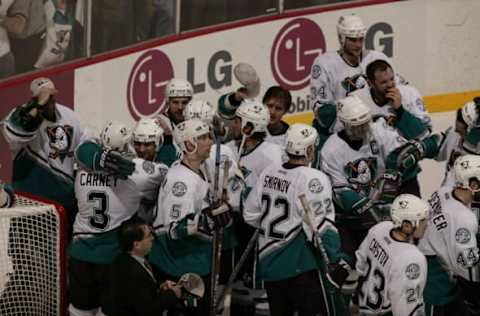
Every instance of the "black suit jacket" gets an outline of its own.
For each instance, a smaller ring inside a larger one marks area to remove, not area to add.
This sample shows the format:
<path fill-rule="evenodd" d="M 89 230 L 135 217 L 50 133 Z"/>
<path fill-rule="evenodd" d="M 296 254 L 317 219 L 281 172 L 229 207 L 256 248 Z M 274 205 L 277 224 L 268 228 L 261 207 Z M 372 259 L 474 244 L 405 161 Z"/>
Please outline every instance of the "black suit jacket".
<path fill-rule="evenodd" d="M 160 316 L 164 310 L 178 306 L 180 302 L 172 291 L 158 291 L 159 285 L 151 276 L 143 266 L 129 254 L 123 252 L 115 260 L 111 266 L 109 276 L 109 290 L 107 296 L 107 301 L 104 307 L 104 312 L 109 316 Z"/>

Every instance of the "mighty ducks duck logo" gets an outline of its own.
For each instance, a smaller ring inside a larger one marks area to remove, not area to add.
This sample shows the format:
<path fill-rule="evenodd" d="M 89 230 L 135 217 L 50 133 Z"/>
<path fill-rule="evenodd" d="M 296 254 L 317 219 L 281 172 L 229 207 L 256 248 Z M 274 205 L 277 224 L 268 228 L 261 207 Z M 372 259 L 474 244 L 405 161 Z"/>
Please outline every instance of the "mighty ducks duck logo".
<path fill-rule="evenodd" d="M 46 127 L 46 133 L 49 139 L 49 144 L 52 151 L 49 154 L 49 158 L 55 159 L 59 156 L 62 162 L 65 158 L 65 157 L 70 156 L 73 154 L 70 150 L 71 142 L 72 144 L 73 131 L 73 127 L 68 125 L 60 126 Z"/>
<path fill-rule="evenodd" d="M 359 190 L 364 190 L 371 186 L 375 179 L 377 172 L 377 162 L 375 158 L 362 158 L 352 162 L 348 163 L 345 168 L 349 183 L 357 185 Z"/>
<path fill-rule="evenodd" d="M 366 84 L 366 77 L 362 74 L 357 74 L 355 75 L 350 77 L 346 77 L 341 83 L 342 87 L 346 90 L 347 94 L 356 90 L 359 89 L 363 88 Z"/>

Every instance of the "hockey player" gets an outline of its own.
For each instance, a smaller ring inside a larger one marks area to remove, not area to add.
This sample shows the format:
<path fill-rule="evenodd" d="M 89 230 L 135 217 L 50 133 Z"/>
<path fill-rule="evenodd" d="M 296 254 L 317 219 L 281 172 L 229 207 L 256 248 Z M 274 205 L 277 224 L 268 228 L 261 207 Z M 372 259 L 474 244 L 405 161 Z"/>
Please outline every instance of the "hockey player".
<path fill-rule="evenodd" d="M 184 120 L 183 112 L 187 104 L 192 100 L 193 94 L 193 87 L 188 81 L 181 79 L 177 79 L 173 78 L 167 85 L 165 89 L 166 107 L 165 111 L 156 118 L 157 123 L 159 124 L 164 131 L 164 142 L 158 154 L 159 160 L 169 166 L 177 159 L 177 151 L 173 143 L 172 132 L 175 126 Z"/>
<path fill-rule="evenodd" d="M 137 123 L 132 132 L 132 140 L 134 149 L 137 157 L 144 159 L 148 161 L 157 161 L 157 155 L 163 143 L 163 136 L 164 132 L 162 128 L 156 123 L 154 119 L 146 118 L 141 118 Z"/>
<path fill-rule="evenodd" d="M 371 62 L 375 60 L 380 59 L 388 61 L 388 57 L 384 54 L 377 51 L 364 49 L 364 40 L 367 29 L 361 18 L 353 14 L 340 16 L 336 27 L 340 46 L 338 51 L 327 52 L 318 56 L 313 63 L 311 70 L 310 90 L 311 99 L 314 105 L 313 108 L 315 116 L 314 127 L 319 127 L 331 133 L 335 122 L 335 111 L 334 102 L 346 96 L 351 92 L 366 85 L 366 81 L 364 77 L 366 66 Z"/>
<path fill-rule="evenodd" d="M 447 161 L 445 171 L 445 176 L 443 181 L 443 185 L 448 185 L 453 186 L 455 183 L 455 177 L 453 171 L 453 166 L 456 159 L 463 154 L 480 154 L 479 142 L 480 138 L 479 127 L 479 119 L 480 97 L 476 97 L 473 101 L 466 102 L 463 107 L 457 110 L 456 114 L 455 127 L 449 127 L 446 131 L 442 133 L 442 140 L 438 155 L 434 159 L 438 161 Z"/>
<path fill-rule="evenodd" d="M 259 245 L 259 269 L 261 278 L 265 281 L 271 315 L 292 315 L 296 310 L 301 315 L 329 314 L 327 304 L 331 303 L 323 279 L 319 278 L 318 270 L 320 266 L 316 258 L 321 249 L 315 249 L 311 243 L 319 234 L 333 264 L 329 268 L 330 277 L 341 287 L 350 268 L 339 249 L 340 241 L 334 222 L 335 214 L 332 199 L 331 185 L 327 176 L 320 171 L 307 167 L 312 159 L 317 133 L 314 128 L 304 124 L 294 124 L 288 129 L 286 150 L 289 158 L 288 162 L 282 164 L 272 164 L 265 169 L 259 177 L 252 191 L 246 200 L 243 214 L 245 222 L 260 230 Z M 299 196 L 304 193 L 313 212 L 309 214 L 303 208 Z M 313 232 L 306 217 L 310 219 L 317 232 Z"/>
<path fill-rule="evenodd" d="M 429 202 L 432 208 L 429 224 L 424 237 L 420 240 L 419 249 L 427 256 L 428 268 L 427 285 L 424 292 L 425 301 L 430 307 L 427 311 L 429 315 L 468 315 L 462 303 L 464 297 L 471 310 L 471 315 L 478 315 L 480 311 L 480 279 L 478 267 L 479 257 L 479 251 L 476 238 L 478 231 L 478 218 L 471 210 L 471 203 L 475 193 L 480 191 L 480 156 L 474 155 L 465 155 L 456 159 L 454 166 L 455 186 L 444 186 L 432 194 Z"/>
<path fill-rule="evenodd" d="M 425 108 L 422 97 L 416 88 L 409 85 L 400 85 L 395 82 L 395 75 L 393 69 L 389 63 L 381 58 L 370 63 L 366 68 L 366 74 L 368 85 L 361 89 L 356 90 L 350 95 L 357 95 L 370 109 L 374 118 L 383 117 L 391 125 L 406 139 L 421 139 L 428 135 L 432 127 L 430 118 Z"/>
<path fill-rule="evenodd" d="M 409 143 L 382 119 L 372 123 L 371 110 L 356 96 L 349 96 L 339 101 L 337 106 L 338 118 L 345 125 L 345 129 L 331 136 L 327 141 L 321 151 L 321 170 L 330 176 L 334 192 L 334 199 L 337 205 L 337 214 L 336 221 L 342 235 L 343 249 L 352 255 L 366 234 L 368 229 L 379 219 L 371 213 L 384 212 L 385 208 L 395 196 L 408 190 L 408 177 L 415 176 L 414 170 L 418 161 L 426 156 L 430 157 L 437 151 L 437 144 L 434 139 Z M 403 170 L 403 174 L 398 173 L 399 169 Z M 382 213 L 376 215 L 381 219 Z"/>
<path fill-rule="evenodd" d="M 154 119 L 146 118 L 142 118 L 137 123 L 132 133 L 132 139 L 134 150 L 138 158 L 144 159 L 146 164 L 151 164 L 156 165 L 162 172 L 166 173 L 168 169 L 166 165 L 160 162 L 156 162 L 157 155 L 163 143 L 163 129 L 156 123 Z M 156 203 L 156 195 L 154 199 L 151 200 L 147 199 L 142 199 L 141 206 L 137 214 L 148 224 L 152 224 L 154 217 L 154 210 Z"/>
<path fill-rule="evenodd" d="M 5 119 L 1 129 L 3 135 L 8 143 L 14 159 L 13 164 L 13 174 L 12 185 L 15 190 L 26 192 L 55 201 L 63 205 L 68 212 L 69 222 L 73 223 L 76 211 L 76 206 L 74 200 L 74 160 L 73 153 L 75 149 L 86 137 L 77 117 L 71 109 L 57 103 L 55 99 L 57 92 L 52 81 L 47 78 L 38 78 L 32 81 L 30 88 L 33 98 L 25 104 L 18 107 L 11 111 Z"/>
<path fill-rule="evenodd" d="M 391 207 L 391 221 L 386 221 L 379 223 L 370 229 L 367 236 L 356 252 L 357 261 L 356 268 L 360 276 L 358 296 L 358 305 L 362 315 L 401 315 L 424 316 L 423 292 L 427 275 L 427 263 L 424 255 L 412 243 L 414 238 L 421 238 L 425 231 L 430 207 L 426 202 L 415 196 L 408 194 L 402 194 L 395 198 Z"/>
<path fill-rule="evenodd" d="M 155 199 L 159 186 L 164 180 L 165 170 L 149 161 L 138 158 L 134 159 L 128 163 L 124 161 L 121 171 L 111 172 L 120 166 L 115 164 L 127 149 L 131 137 L 130 133 L 124 124 L 116 122 L 109 122 L 102 130 L 98 144 L 90 141 L 78 147 L 76 155 L 82 168 L 77 174 L 75 180 L 75 192 L 79 210 L 74 223 L 74 239 L 69 248 L 70 260 L 69 264 L 70 302 L 69 310 L 71 316 L 80 316 L 95 315 L 102 303 L 106 282 L 105 277 L 107 267 L 120 252 L 117 236 L 117 230 L 121 223 L 135 215 L 143 198 Z"/>
<path fill-rule="evenodd" d="M 213 143 L 209 126 L 201 121 L 196 119 L 184 121 L 176 126 L 173 133 L 176 143 L 183 152 L 183 156 L 181 160 L 170 168 L 165 182 L 159 194 L 157 215 L 154 222 L 154 228 L 158 236 L 154 243 L 150 256 L 150 260 L 161 272 L 168 279 L 176 280 L 183 274 L 187 272 L 194 272 L 203 277 L 207 288 L 205 293 L 209 293 L 209 280 L 208 275 L 211 269 L 212 250 L 211 231 L 218 227 L 225 227 L 231 221 L 230 206 L 227 202 L 222 201 L 217 204 L 210 204 L 212 191 L 210 193 L 208 180 L 201 164 L 209 157 L 211 149 Z M 200 305 L 200 315 L 207 315 L 209 296 L 205 296 Z"/>

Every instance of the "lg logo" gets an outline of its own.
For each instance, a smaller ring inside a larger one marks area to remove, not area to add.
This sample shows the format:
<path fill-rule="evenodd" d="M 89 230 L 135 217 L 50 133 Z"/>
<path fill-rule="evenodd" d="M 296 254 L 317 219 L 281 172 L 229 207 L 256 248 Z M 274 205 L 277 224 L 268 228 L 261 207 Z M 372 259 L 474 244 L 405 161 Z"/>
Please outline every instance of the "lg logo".
<path fill-rule="evenodd" d="M 275 79 L 279 84 L 292 91 L 304 89 L 309 83 L 311 67 L 316 57 L 327 50 L 325 37 L 322 30 L 316 22 L 305 18 L 299 18 L 290 21 L 280 29 L 273 42 L 270 57 L 272 73 Z M 385 22 L 379 22 L 372 25 L 368 31 L 365 40 L 365 47 L 383 52 L 389 57 L 393 57 L 393 29 L 391 25 Z"/>

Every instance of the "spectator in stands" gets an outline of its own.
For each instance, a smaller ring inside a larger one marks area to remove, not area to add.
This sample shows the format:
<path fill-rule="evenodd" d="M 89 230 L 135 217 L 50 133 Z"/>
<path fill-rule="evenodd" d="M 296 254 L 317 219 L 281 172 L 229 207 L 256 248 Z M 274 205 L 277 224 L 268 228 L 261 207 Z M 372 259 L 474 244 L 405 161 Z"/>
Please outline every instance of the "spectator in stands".
<path fill-rule="evenodd" d="M 124 47 L 149 38 L 152 18 L 155 11 L 153 0 L 94 0 L 92 4 L 92 53 L 96 54 Z"/>
<path fill-rule="evenodd" d="M 11 150 L 13 159 L 12 185 L 15 190 L 26 192 L 55 201 L 63 205 L 68 213 L 70 224 L 74 221 L 76 210 L 73 185 L 74 163 L 73 151 L 86 136 L 75 113 L 70 109 L 57 103 L 55 99 L 57 92 L 53 82 L 47 78 L 38 78 L 33 80 L 30 86 L 32 97 L 28 102 L 12 110 L 5 119 L 1 127 L 1 131 Z"/>
<path fill-rule="evenodd" d="M 175 10 L 175 5 L 174 1 L 162 0 L 154 0 L 155 10 L 152 20 L 150 35 L 150 37 L 159 37 L 169 35 L 175 33 L 175 22 L 174 18 Z"/>
<path fill-rule="evenodd" d="M 8 16 L 12 18 L 14 27 L 9 29 L 9 34 L 12 53 L 15 57 L 16 72 L 20 73 L 32 70 L 34 69 L 34 65 L 40 54 L 44 42 L 42 37 L 46 29 L 46 19 L 44 5 L 44 1 L 32 0 L 16 0 L 11 6 L 8 11 Z"/>
<path fill-rule="evenodd" d="M 5 78 L 14 74 L 15 70 L 15 62 L 14 57 L 10 49 L 10 43 L 7 32 L 14 31 L 17 25 L 18 17 L 10 17 L 6 16 L 8 8 L 12 4 L 14 0 L 8 1 L 0 1 L 0 79 Z"/>
<path fill-rule="evenodd" d="M 122 252 L 115 260 L 111 266 L 109 276 L 109 299 L 104 311 L 108 316 L 123 316 L 140 315 L 144 316 L 155 315 L 162 315 L 163 311 L 168 308 L 178 308 L 182 306 L 180 299 L 181 295 L 181 289 L 174 284 L 171 280 L 160 284 L 154 275 L 151 267 L 149 263 L 145 258 L 151 250 L 153 238 L 151 229 L 143 220 L 138 217 L 134 217 L 122 223 L 118 236 Z"/>

